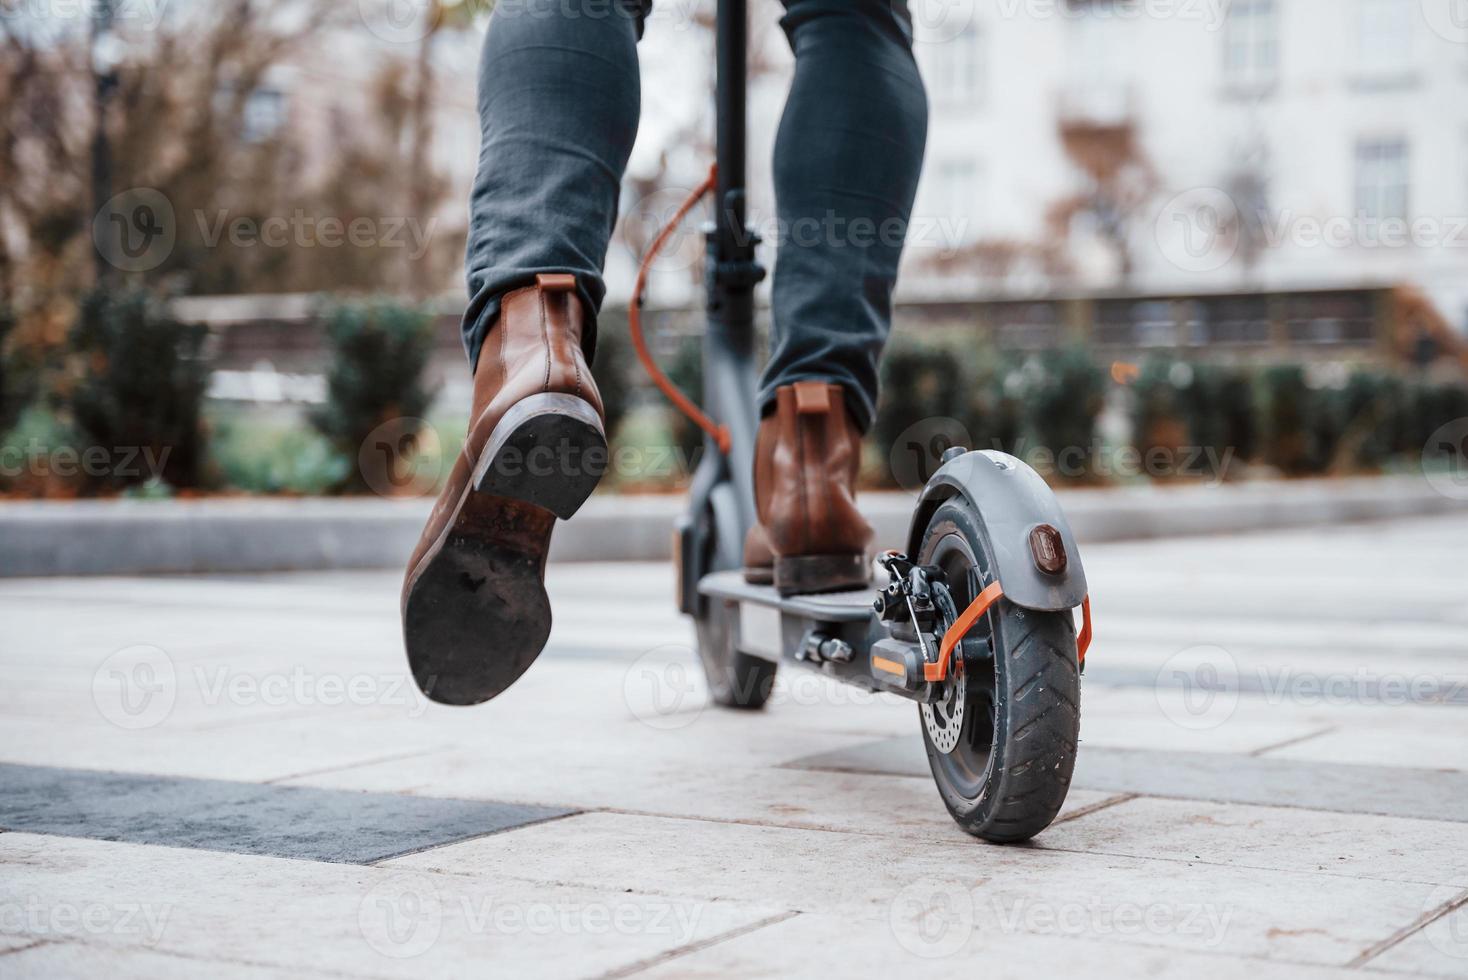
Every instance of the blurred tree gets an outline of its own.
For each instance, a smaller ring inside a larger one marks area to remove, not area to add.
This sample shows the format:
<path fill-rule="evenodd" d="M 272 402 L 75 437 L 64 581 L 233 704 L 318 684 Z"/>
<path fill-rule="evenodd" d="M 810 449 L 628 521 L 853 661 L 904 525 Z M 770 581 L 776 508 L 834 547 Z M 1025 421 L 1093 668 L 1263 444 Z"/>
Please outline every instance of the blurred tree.
<path fill-rule="evenodd" d="M 1060 142 L 1067 156 L 1086 179 L 1085 188 L 1049 207 L 1046 221 L 1056 239 L 1068 239 L 1077 218 L 1088 217 L 1115 258 L 1118 279 L 1123 286 L 1131 281 L 1135 265 L 1132 243 L 1136 223 L 1146 218 L 1147 208 L 1161 187 L 1157 174 L 1142 149 L 1136 125 L 1133 121 L 1101 122 L 1080 118 L 1063 117 L 1059 125 Z"/>

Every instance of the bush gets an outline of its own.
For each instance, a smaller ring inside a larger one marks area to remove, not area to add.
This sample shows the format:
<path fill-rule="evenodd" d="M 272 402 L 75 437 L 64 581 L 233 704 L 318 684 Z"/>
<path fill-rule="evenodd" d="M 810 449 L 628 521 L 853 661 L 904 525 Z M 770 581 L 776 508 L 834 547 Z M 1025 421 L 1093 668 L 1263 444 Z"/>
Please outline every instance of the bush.
<path fill-rule="evenodd" d="M 599 316 L 594 363 L 592 369 L 605 412 L 605 430 L 609 440 L 613 439 L 631 403 L 633 352 L 627 334 L 626 309 L 604 309 Z"/>
<path fill-rule="evenodd" d="M 1210 452 L 1215 460 L 1247 460 L 1255 453 L 1257 440 L 1257 414 L 1253 379 L 1247 370 L 1155 357 L 1146 361 L 1133 388 L 1133 444 L 1144 457 L 1155 448 L 1171 452 L 1187 446 Z"/>
<path fill-rule="evenodd" d="M 395 458 L 367 456 L 382 472 L 364 472 L 358 461 L 360 448 L 375 429 L 389 422 L 399 422 L 398 436 L 412 439 L 419 431 L 433 397 L 425 385 L 425 370 L 433 342 L 433 320 L 425 311 L 381 300 L 334 306 L 324 313 L 327 346 L 330 357 L 326 403 L 310 413 L 311 424 L 326 438 L 333 450 L 348 461 L 347 475 L 337 489 L 357 491 L 394 486 L 400 481 L 388 470 L 400 464 Z"/>
<path fill-rule="evenodd" d="M 165 312 L 156 298 L 143 291 L 113 292 L 101 288 L 84 295 L 68 342 L 80 373 L 67 398 L 77 432 L 86 445 L 108 455 L 113 462 L 104 472 L 88 467 L 87 487 L 122 488 L 157 476 L 174 488 L 192 488 L 201 485 L 205 438 L 200 414 L 209 372 L 201 356 L 207 332 L 205 326 L 180 323 Z"/>
<path fill-rule="evenodd" d="M 0 435 L 7 433 L 14 427 L 23 409 L 34 398 L 36 387 L 34 371 L 27 370 L 22 358 L 15 349 L 13 336 L 17 323 L 13 310 L 0 301 Z"/>
<path fill-rule="evenodd" d="M 1314 443 L 1318 411 L 1313 403 L 1312 392 L 1306 381 L 1304 369 L 1298 365 L 1276 365 L 1265 368 L 1260 376 L 1261 419 L 1263 432 L 1262 459 L 1287 475 L 1302 475 L 1320 470 L 1320 454 Z"/>
<path fill-rule="evenodd" d="M 1023 413 L 1022 426 L 1025 438 L 1037 447 L 1044 447 L 1058 456 L 1063 453 L 1072 456 L 1079 451 L 1086 467 L 1084 471 L 1072 470 L 1068 464 L 1058 473 L 1062 479 L 1081 480 L 1089 478 L 1096 436 L 1096 421 L 1103 407 L 1107 376 L 1084 349 L 1069 348 L 1043 352 L 1029 358 L 1006 389 L 1020 400 Z"/>

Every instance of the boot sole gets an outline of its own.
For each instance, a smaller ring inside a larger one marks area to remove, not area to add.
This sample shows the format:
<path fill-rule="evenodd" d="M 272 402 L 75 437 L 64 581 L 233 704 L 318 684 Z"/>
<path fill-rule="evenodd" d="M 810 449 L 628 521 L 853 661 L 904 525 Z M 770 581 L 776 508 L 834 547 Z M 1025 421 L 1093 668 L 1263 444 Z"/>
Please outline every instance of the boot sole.
<path fill-rule="evenodd" d="M 589 497 L 605 469 L 606 441 L 600 419 L 590 404 L 573 395 L 540 394 L 519 401 L 494 428 L 444 534 L 419 563 L 403 604 L 404 637 L 409 664 L 418 687 L 432 700 L 449 705 L 474 705 L 490 700 L 513 684 L 539 656 L 549 635 L 552 617 L 543 581 L 545 559 L 556 518 L 569 519 Z"/>
<path fill-rule="evenodd" d="M 870 582 L 870 570 L 865 556 L 861 554 L 817 555 L 776 558 L 773 579 L 775 587 L 781 596 L 842 591 L 865 588 Z"/>

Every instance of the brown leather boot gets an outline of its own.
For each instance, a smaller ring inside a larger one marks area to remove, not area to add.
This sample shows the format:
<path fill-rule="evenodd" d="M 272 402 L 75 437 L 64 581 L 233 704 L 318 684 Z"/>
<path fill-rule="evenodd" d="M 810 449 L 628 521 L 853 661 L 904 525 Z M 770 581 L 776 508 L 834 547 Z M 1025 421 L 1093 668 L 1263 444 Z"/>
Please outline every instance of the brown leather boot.
<path fill-rule="evenodd" d="M 777 389 L 776 409 L 761 421 L 756 440 L 754 483 L 759 525 L 751 529 L 745 543 L 746 578 L 752 582 L 771 581 L 782 595 L 837 591 L 864 587 L 871 576 L 867 553 L 874 532 L 855 507 L 854 488 L 860 461 L 860 434 L 845 403 L 841 386 L 809 380 Z"/>
<path fill-rule="evenodd" d="M 545 559 L 555 518 L 570 518 L 591 493 L 607 465 L 602 402 L 585 360 L 584 313 L 572 275 L 539 275 L 536 284 L 504 295 L 499 317 L 486 336 L 475 373 L 471 421 L 466 441 L 409 563 L 401 600 L 406 651 L 415 680 L 426 696 L 445 704 L 466 705 L 484 702 L 508 688 L 538 656 L 548 637 L 552 616 L 543 584 Z"/>

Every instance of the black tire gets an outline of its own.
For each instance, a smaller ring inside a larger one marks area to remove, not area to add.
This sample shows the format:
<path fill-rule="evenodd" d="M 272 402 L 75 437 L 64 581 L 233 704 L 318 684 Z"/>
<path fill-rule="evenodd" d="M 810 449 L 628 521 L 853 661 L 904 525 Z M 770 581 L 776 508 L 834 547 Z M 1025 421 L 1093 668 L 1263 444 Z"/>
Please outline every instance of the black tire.
<path fill-rule="evenodd" d="M 763 708 L 771 693 L 777 668 L 775 663 L 737 651 L 733 646 L 732 617 L 738 614 L 735 604 L 707 598 L 705 613 L 695 622 L 700 657 L 713 702 L 724 707 L 751 710 Z"/>
<path fill-rule="evenodd" d="M 932 773 L 949 812 L 964 831 L 996 844 L 1024 842 L 1048 827 L 1062 806 L 1069 788 L 1078 746 L 1080 687 L 1075 629 L 1070 611 L 1043 612 L 1017 607 L 1002 597 L 964 640 L 967 697 L 957 745 L 947 754 L 938 749 L 923 722 L 923 737 Z M 994 581 L 980 526 L 965 503 L 949 501 L 936 511 L 925 533 L 918 561 L 943 567 L 956 609 L 961 612 L 979 591 Z"/>
<path fill-rule="evenodd" d="M 698 651 L 713 702 L 724 707 L 751 710 L 762 709 L 771 694 L 778 664 L 737 651 L 734 645 L 734 619 L 738 614 L 738 604 L 704 597 L 695 620 Z M 712 490 L 704 517 L 711 531 L 706 569 L 720 571 L 741 567 L 743 541 L 732 487 L 725 483 Z"/>

